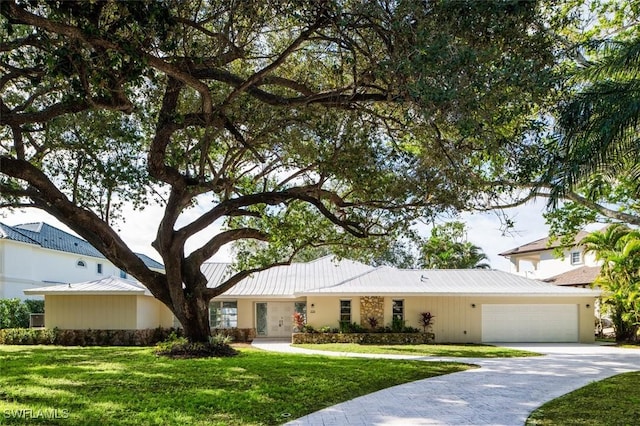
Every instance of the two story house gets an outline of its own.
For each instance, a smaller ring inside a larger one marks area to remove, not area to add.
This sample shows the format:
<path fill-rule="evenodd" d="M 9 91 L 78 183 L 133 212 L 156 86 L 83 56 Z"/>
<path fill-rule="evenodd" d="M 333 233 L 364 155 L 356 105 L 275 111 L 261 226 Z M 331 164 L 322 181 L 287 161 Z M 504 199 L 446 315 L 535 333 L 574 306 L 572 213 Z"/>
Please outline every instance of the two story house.
<path fill-rule="evenodd" d="M 84 240 L 43 222 L 10 226 L 0 222 L 0 298 L 26 298 L 24 291 L 35 288 L 95 280 L 111 276 L 127 278 L 127 273 L 119 269 L 109 261 L 96 249 Z M 159 271 L 164 269 L 162 264 L 143 254 L 137 254 L 149 267 Z"/>
<path fill-rule="evenodd" d="M 561 243 L 557 240 L 551 242 L 548 237 L 543 238 L 506 251 L 500 254 L 509 260 L 511 273 L 551 283 L 559 286 L 588 287 L 593 283 L 600 270 L 600 266 L 593 253 L 584 253 L 584 248 L 580 243 L 590 232 L 582 231 L 576 235 L 573 246 L 562 250 L 561 256 L 556 252 Z"/>

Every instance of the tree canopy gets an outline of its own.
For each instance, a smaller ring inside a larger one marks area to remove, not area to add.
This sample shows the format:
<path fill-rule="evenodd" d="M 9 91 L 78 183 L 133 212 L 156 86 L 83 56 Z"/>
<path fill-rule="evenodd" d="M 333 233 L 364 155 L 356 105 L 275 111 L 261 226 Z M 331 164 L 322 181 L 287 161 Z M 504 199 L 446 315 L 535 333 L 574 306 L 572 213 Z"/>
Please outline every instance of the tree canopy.
<path fill-rule="evenodd" d="M 0 2 L 0 185 L 3 207 L 33 207 L 47 211 L 87 240 L 116 265 L 143 282 L 155 297 L 171 308 L 191 340 L 205 340 L 209 334 L 207 303 L 255 271 L 286 263 L 309 247 L 329 245 L 350 248 L 372 237 L 396 239 L 418 218 L 432 217 L 444 211 L 474 207 L 479 193 L 489 196 L 502 188 L 493 184 L 517 173 L 519 155 L 537 149 L 527 142 L 554 85 L 552 43 L 541 1 L 378 1 L 374 2 L 218 1 L 6 1 Z M 164 261 L 165 273 L 151 271 L 126 245 L 115 230 L 123 202 L 141 207 L 156 200 L 165 207 L 152 245 Z M 226 245 L 245 241 L 234 273 L 216 288 L 209 288 L 200 265 Z M 217 222 L 224 228 L 191 253 L 185 253 L 185 242 Z M 206 211 L 186 226 L 176 225 L 182 214 L 196 203 Z"/>
<path fill-rule="evenodd" d="M 561 66 L 562 72 L 566 77 L 563 91 L 553 114 L 555 131 L 546 145 L 543 170 L 532 194 L 550 197 L 552 208 L 546 215 L 552 234 L 565 237 L 568 244 L 581 227 L 593 222 L 612 222 L 640 225 L 640 167 L 639 122 L 640 66 L 640 5 L 636 2 L 613 0 L 595 0 L 586 5 L 580 1 L 566 1 L 557 16 L 567 22 L 557 36 L 563 40 L 566 47 Z"/>
<path fill-rule="evenodd" d="M 430 238 L 423 240 L 419 248 L 420 254 L 418 263 L 420 267 L 431 269 L 489 269 L 490 265 L 484 261 L 489 260 L 481 248 L 466 240 L 466 226 L 460 222 L 450 222 L 442 225 L 433 226 Z"/>

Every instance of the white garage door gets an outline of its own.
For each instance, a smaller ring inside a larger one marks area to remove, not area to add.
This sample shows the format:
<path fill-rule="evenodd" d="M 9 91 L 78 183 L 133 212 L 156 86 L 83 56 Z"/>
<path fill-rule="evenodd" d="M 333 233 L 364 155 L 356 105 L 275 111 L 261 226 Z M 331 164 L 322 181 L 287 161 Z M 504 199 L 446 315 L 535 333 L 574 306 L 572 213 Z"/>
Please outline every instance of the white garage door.
<path fill-rule="evenodd" d="M 540 305 L 514 304 L 482 304 L 482 342 L 578 342 L 578 304 L 544 304 Z"/>

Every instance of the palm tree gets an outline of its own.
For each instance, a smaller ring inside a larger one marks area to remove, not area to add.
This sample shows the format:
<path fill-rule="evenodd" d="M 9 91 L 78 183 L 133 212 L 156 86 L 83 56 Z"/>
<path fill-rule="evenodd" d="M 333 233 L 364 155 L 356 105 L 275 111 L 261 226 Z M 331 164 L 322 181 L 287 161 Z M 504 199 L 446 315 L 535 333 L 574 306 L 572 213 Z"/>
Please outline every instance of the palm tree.
<path fill-rule="evenodd" d="M 420 251 L 421 253 L 420 266 L 429 269 L 490 269 L 489 263 L 483 261 L 490 260 L 480 247 L 466 240 L 466 227 L 464 223 L 455 221 L 434 227 L 431 232 L 431 237 L 423 241 Z"/>
<path fill-rule="evenodd" d="M 590 63 L 576 73 L 577 86 L 581 88 L 568 102 L 561 106 L 557 123 L 559 134 L 554 145 L 556 160 L 550 169 L 547 181 L 552 187 L 552 199 L 556 201 L 568 193 L 588 183 L 597 192 L 599 188 L 598 182 L 617 181 L 633 182 L 634 198 L 640 195 L 640 38 L 625 42 L 609 42 L 600 46 L 601 59 Z"/>
<path fill-rule="evenodd" d="M 603 261 L 601 272 L 594 284 L 602 288 L 604 292 L 602 299 L 605 305 L 610 309 L 617 340 L 621 341 L 635 339 L 640 321 L 640 232 L 632 230 L 626 226 L 617 224 L 610 226 L 602 232 L 594 232 L 582 240 L 587 252 L 594 252 L 597 259 Z"/>

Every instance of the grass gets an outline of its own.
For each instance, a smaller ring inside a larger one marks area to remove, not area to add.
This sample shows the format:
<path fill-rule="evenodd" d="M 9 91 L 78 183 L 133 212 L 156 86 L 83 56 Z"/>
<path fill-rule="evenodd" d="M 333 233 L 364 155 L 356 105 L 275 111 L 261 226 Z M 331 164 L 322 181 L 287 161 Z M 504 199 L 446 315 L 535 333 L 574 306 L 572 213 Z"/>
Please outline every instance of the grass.
<path fill-rule="evenodd" d="M 0 346 L 0 424 L 65 424 L 84 425 L 107 424 L 142 425 L 265 425 L 278 424 L 340 402 L 390 386 L 429 377 L 466 370 L 472 366 L 455 363 L 430 363 L 426 362 L 338 358 L 271 353 L 250 349 L 241 349 L 241 354 L 233 358 L 171 359 L 155 356 L 150 348 L 17 346 Z"/>
<path fill-rule="evenodd" d="M 601 381 L 595 382 L 556 399 L 545 404 L 532 413 L 526 422 L 528 426 L 553 425 L 627 425 L 636 424 L 640 415 L 640 372 L 633 372 L 618 375 Z"/>
<path fill-rule="evenodd" d="M 437 345 L 433 344 L 415 345 L 369 345 L 333 343 L 329 344 L 297 344 L 293 346 L 311 349 L 315 349 L 325 351 L 381 354 L 395 354 L 442 357 L 459 357 L 482 358 L 499 358 L 540 356 L 541 354 L 533 352 L 486 345 Z"/>

